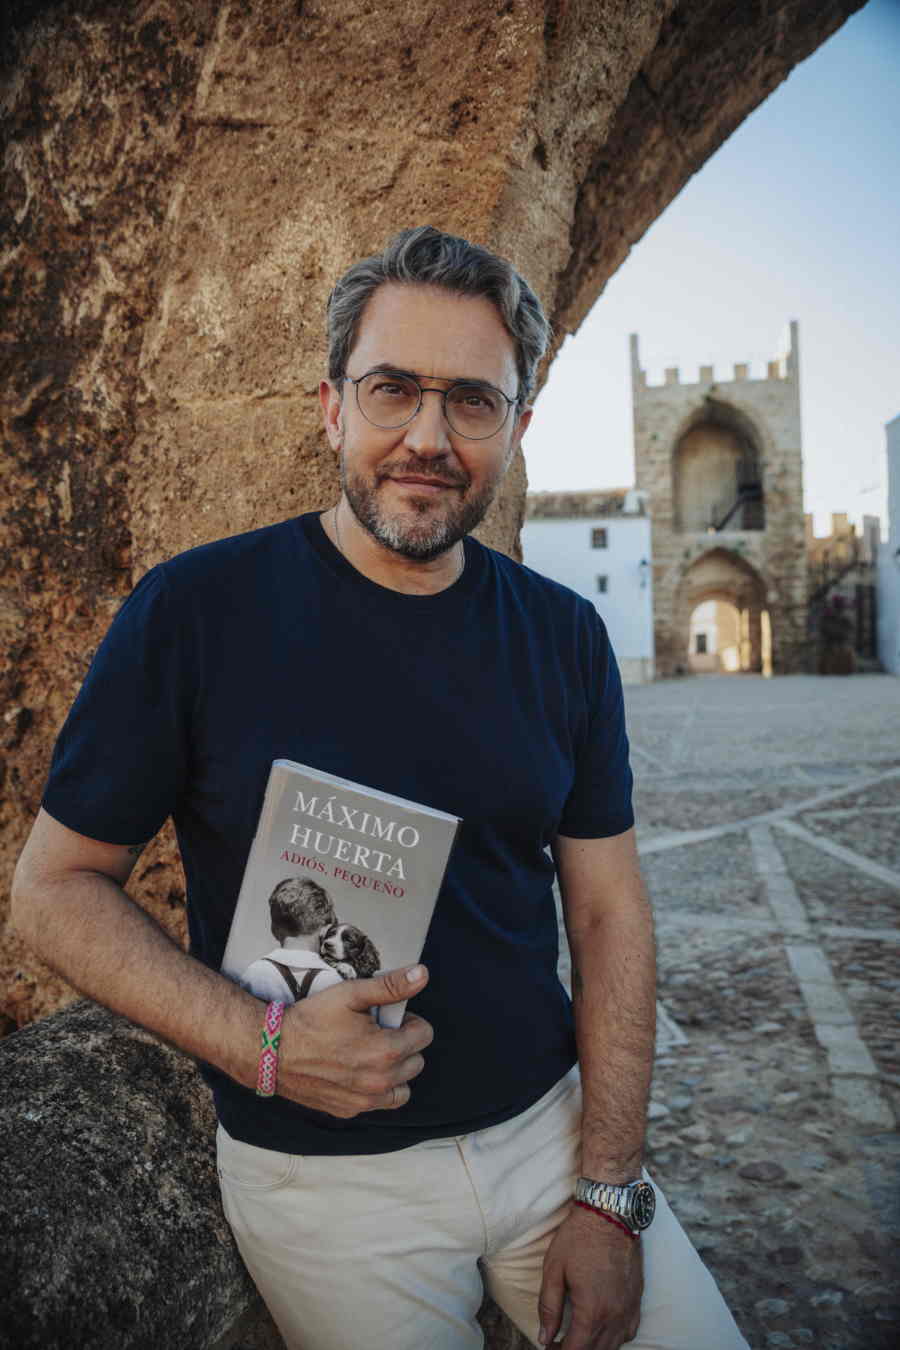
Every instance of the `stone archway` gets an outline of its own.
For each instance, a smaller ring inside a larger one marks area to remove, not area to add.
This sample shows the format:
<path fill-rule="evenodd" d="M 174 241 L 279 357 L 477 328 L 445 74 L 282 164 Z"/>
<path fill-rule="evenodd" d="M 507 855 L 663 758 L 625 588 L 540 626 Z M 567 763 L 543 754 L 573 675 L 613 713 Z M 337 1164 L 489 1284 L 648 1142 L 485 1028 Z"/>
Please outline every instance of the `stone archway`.
<path fill-rule="evenodd" d="M 696 559 L 684 573 L 676 594 L 674 627 L 682 656 L 681 665 L 686 670 L 692 667 L 689 658 L 691 618 L 699 606 L 709 601 L 716 601 L 733 607 L 737 614 L 737 629 L 736 634 L 737 660 L 736 669 L 745 672 L 763 673 L 771 661 L 771 652 L 765 660 L 766 632 L 768 626 L 767 593 L 763 578 L 749 562 L 734 551 L 723 548 L 713 548 Z"/>
<path fill-rule="evenodd" d="M 734 673 L 740 670 L 740 613 L 730 599 L 722 594 L 714 594 L 699 602 L 691 611 L 687 655 L 687 668 L 692 673 Z"/>
<path fill-rule="evenodd" d="M 336 272 L 403 226 L 426 221 L 487 243 L 510 257 L 539 289 L 560 339 L 576 329 L 634 243 L 723 139 L 863 1 L 829 0 L 802 6 L 779 0 L 736 18 L 732 0 L 608 3 L 599 22 L 594 7 L 541 0 L 436 6 L 428 0 L 390 0 L 369 8 L 344 0 L 299 5 L 295 0 L 61 1 L 14 5 L 0 36 L 0 84 L 8 189 L 0 206 L 0 228 L 9 245 L 0 264 L 8 361 L 0 409 L 4 430 L 0 580 L 0 684 L 7 707 L 6 747 L 16 758 L 6 781 L 0 867 L 8 876 L 40 797 L 52 742 L 93 648 L 137 573 L 181 548 L 328 504 L 336 486 L 336 465 L 322 443 L 315 390 L 322 367 L 321 311 Z M 72 996 L 11 939 L 0 951 L 0 999 L 11 1020 L 26 1022 Z M 134 880 L 142 901 L 168 929 L 183 937 L 180 879 L 172 839 L 145 852 Z M 519 455 L 481 537 L 515 555 L 524 508 L 525 469 Z"/>
<path fill-rule="evenodd" d="M 765 455 L 760 431 L 752 419 L 729 403 L 707 397 L 702 407 L 693 414 L 674 444 L 672 455 L 673 499 L 673 528 L 678 532 L 734 530 L 761 530 L 765 529 L 764 466 Z"/>

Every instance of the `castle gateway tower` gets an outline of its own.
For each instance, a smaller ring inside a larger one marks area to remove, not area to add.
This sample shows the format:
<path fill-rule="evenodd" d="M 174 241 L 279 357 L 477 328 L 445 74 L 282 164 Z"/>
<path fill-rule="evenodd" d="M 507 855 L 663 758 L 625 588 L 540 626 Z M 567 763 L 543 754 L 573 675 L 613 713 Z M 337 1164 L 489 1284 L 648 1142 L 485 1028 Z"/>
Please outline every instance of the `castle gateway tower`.
<path fill-rule="evenodd" d="M 650 386 L 640 365 L 637 334 L 630 338 L 637 487 L 648 492 L 652 534 L 654 634 L 657 675 L 684 673 L 693 666 L 692 617 L 701 605 L 714 602 L 702 612 L 715 613 L 731 636 L 730 662 L 721 668 L 768 673 L 794 673 L 806 669 L 806 563 L 802 486 L 798 324 L 792 321 L 787 355 L 769 363 L 765 379 L 750 379 L 747 365 L 735 365 L 732 380 L 716 381 L 712 366 L 700 367 L 698 383 L 681 384 L 677 368 L 666 370 L 664 385 Z"/>

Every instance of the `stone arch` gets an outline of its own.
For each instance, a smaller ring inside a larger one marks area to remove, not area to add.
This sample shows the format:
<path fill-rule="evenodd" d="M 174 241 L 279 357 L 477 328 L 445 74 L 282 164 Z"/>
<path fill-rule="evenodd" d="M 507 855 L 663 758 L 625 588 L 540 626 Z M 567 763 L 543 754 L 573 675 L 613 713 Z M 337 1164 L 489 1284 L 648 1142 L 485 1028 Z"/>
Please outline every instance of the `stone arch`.
<path fill-rule="evenodd" d="M 687 667 L 693 673 L 732 673 L 740 669 L 739 649 L 740 633 L 740 615 L 733 602 L 721 596 L 716 596 L 697 605 L 691 610 Z"/>
<path fill-rule="evenodd" d="M 323 361 L 320 315 L 336 271 L 406 225 L 428 221 L 498 248 L 522 268 L 546 302 L 559 341 L 580 324 L 629 250 L 728 134 L 863 1 L 825 0 L 813 7 L 775 0 L 738 21 L 731 0 L 637 6 L 616 0 L 598 25 L 592 7 L 551 0 L 459 0 L 439 26 L 424 24 L 424 8 L 395 0 L 363 10 L 350 0 L 307 6 L 284 0 L 236 5 L 217 0 L 149 8 L 140 0 L 65 0 L 14 6 L 0 43 L 0 79 L 9 184 L 0 215 L 12 243 L 1 264 L 11 365 L 0 402 L 4 431 L 0 636 L 0 691 L 9 707 L 7 747 L 17 758 L 2 787 L 8 828 L 0 845 L 0 869 L 8 877 L 37 803 L 54 737 L 93 648 L 130 584 L 147 566 L 185 547 L 331 503 L 337 468 L 320 435 L 316 387 Z M 12 942 L 0 948 L 0 1007 L 23 1023 L 72 996 Z M 141 900 L 171 931 L 184 935 L 174 841 L 168 836 L 143 859 Z M 480 536 L 516 556 L 527 480 L 519 453 Z"/>
<path fill-rule="evenodd" d="M 710 397 L 686 419 L 674 441 L 672 452 L 673 527 L 678 532 L 719 531 L 723 529 L 760 531 L 765 528 L 764 468 L 765 462 L 765 441 L 758 422 L 732 403 Z"/>
<path fill-rule="evenodd" d="M 699 605 L 708 600 L 722 601 L 735 607 L 739 616 L 740 671 L 763 673 L 770 662 L 766 660 L 767 632 L 767 588 L 763 578 L 754 566 L 734 550 L 716 547 L 704 553 L 693 562 L 683 575 L 676 594 L 674 626 L 683 655 L 682 666 L 688 669 L 688 643 L 692 613 Z"/>

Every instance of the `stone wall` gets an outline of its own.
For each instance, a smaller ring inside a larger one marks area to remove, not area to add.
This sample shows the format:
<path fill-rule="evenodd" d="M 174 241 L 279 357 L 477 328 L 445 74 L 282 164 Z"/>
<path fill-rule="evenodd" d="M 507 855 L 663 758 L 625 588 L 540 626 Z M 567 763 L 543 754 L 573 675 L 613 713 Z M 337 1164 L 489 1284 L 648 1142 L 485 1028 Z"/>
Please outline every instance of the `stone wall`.
<path fill-rule="evenodd" d="M 215 15 L 211 5 L 11 4 L 4 15 L 2 123 L 6 177 L 0 212 L 3 378 L 0 404 L 4 452 L 0 466 L 0 670 L 5 722 L 0 842 L 3 916 L 11 868 L 40 800 L 51 744 L 95 646 L 132 580 L 133 511 L 128 492 L 129 465 L 135 446 L 140 390 L 138 364 L 147 325 L 158 301 L 164 252 L 162 227 L 170 206 L 173 178 L 193 146 L 192 105 Z M 0 1008 L 17 1022 L 28 1021 L 72 996 L 10 938 L 0 950 Z M 160 918 L 181 908 L 181 881 L 172 873 L 157 889 L 152 904 Z"/>

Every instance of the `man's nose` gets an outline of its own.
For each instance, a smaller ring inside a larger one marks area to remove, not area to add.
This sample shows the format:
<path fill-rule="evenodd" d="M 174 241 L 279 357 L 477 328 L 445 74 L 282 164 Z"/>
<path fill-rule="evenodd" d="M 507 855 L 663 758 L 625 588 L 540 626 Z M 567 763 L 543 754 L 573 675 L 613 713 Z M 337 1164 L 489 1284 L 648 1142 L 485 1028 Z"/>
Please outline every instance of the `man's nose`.
<path fill-rule="evenodd" d="M 439 389 L 424 389 L 421 405 L 417 413 L 407 425 L 404 440 L 408 447 L 420 455 L 443 455 L 452 449 L 449 437 L 449 429 L 444 415 L 443 394 Z"/>

